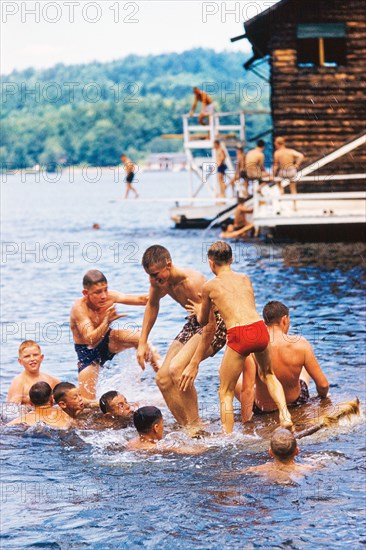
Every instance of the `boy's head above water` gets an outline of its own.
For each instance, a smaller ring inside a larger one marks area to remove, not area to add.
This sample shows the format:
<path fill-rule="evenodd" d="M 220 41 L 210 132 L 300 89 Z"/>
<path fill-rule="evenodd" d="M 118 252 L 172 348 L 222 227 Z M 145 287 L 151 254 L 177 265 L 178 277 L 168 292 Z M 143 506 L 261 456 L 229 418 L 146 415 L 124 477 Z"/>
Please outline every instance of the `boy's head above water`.
<path fill-rule="evenodd" d="M 38 372 L 44 357 L 42 353 L 41 354 L 41 349 L 38 343 L 32 340 L 26 340 L 21 343 L 19 347 L 18 356 L 18 362 L 23 366 L 25 370 L 31 374 Z"/>
<path fill-rule="evenodd" d="M 52 387 L 47 383 L 42 381 L 36 383 L 32 385 L 29 391 L 29 395 L 31 403 L 35 406 L 40 406 L 49 404 L 51 399 L 52 391 Z"/>
<path fill-rule="evenodd" d="M 298 454 L 298 450 L 297 443 L 295 436 L 290 431 L 285 428 L 277 428 L 273 433 L 271 438 L 270 445 L 270 455 L 282 461 L 288 460 L 292 458 Z"/>
<path fill-rule="evenodd" d="M 163 419 L 161 411 L 157 407 L 153 406 L 146 406 L 140 408 L 134 412 L 133 420 L 136 429 L 141 436 L 151 437 L 158 440 L 162 439 L 163 433 Z"/>
<path fill-rule="evenodd" d="M 67 411 L 76 412 L 84 409 L 84 403 L 78 388 L 74 384 L 67 382 L 61 382 L 54 387 L 53 394 L 54 400 L 63 410 Z"/>
<path fill-rule="evenodd" d="M 103 414 L 109 415 L 114 417 L 125 418 L 127 419 L 131 417 L 132 414 L 131 407 L 123 395 L 116 391 L 112 390 L 107 392 L 102 395 L 99 401 L 100 408 Z"/>

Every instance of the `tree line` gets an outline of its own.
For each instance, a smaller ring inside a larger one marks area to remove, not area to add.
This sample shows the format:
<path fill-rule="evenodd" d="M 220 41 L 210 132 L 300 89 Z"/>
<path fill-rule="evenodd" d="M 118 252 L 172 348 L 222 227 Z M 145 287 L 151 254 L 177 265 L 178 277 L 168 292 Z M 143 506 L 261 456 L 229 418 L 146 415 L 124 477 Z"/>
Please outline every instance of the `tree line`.
<path fill-rule="evenodd" d="M 1 164 L 15 169 L 39 165 L 78 165 L 109 166 L 118 165 L 122 151 L 138 162 L 152 152 L 182 151 L 182 142 L 178 140 L 162 140 L 161 134 L 182 134 L 182 115 L 190 110 L 193 86 L 205 89 L 213 98 L 218 108 L 224 111 L 269 109 L 269 87 L 266 82 L 243 69 L 244 55 L 239 52 L 218 52 L 208 49 L 193 49 L 186 52 L 144 56 L 130 55 L 125 58 L 106 63 L 95 62 L 82 65 L 67 66 L 60 64 L 46 70 L 29 69 L 15 72 L 3 77 L 1 93 L 2 97 L 0 159 Z M 248 117 L 246 132 L 249 139 L 267 130 L 271 124 L 269 116 Z"/>

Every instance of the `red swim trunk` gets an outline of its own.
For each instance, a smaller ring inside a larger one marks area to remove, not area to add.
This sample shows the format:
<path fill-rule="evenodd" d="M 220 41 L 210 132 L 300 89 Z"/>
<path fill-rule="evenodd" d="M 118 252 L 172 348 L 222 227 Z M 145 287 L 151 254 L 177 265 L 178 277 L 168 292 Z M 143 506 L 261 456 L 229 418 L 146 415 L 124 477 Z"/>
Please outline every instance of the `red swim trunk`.
<path fill-rule="evenodd" d="M 269 343 L 269 336 L 267 328 L 263 321 L 261 320 L 254 323 L 246 325 L 232 327 L 227 332 L 227 345 L 232 349 L 241 355 L 246 356 L 254 352 L 261 352 L 265 350 Z"/>

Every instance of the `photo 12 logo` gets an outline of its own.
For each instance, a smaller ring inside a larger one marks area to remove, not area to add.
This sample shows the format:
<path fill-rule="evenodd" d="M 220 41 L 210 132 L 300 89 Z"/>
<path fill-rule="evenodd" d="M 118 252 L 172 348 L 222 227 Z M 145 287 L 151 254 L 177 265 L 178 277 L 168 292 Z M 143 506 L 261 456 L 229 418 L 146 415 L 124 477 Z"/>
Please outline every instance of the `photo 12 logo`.
<path fill-rule="evenodd" d="M 25 1 L 21 2 L 13 1 L 5 1 L 1 3 L 1 22 L 5 24 L 11 21 L 15 21 L 19 23 L 28 23 L 32 22 L 39 23 L 43 22 L 53 24 L 63 21 L 73 23 L 77 20 L 82 20 L 87 23 L 94 24 L 106 18 L 110 21 L 116 23 L 139 23 L 138 15 L 140 10 L 139 4 L 135 2 L 110 1 L 90 2 L 81 1 L 47 2 L 33 2 Z"/>
<path fill-rule="evenodd" d="M 208 23 L 216 19 L 224 23 L 231 22 L 240 23 L 248 20 L 258 15 L 275 4 L 276 0 L 268 0 L 264 1 L 248 1 L 232 2 L 228 1 L 218 2 L 202 2 L 202 23 Z"/>

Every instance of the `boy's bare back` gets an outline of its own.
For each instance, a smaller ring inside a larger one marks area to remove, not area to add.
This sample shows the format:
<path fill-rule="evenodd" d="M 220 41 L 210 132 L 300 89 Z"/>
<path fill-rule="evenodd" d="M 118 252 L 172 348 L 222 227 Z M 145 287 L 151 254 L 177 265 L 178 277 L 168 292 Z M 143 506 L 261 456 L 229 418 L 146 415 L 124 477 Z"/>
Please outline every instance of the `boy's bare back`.
<path fill-rule="evenodd" d="M 205 284 L 203 288 L 203 293 L 208 295 L 210 299 L 223 318 L 228 331 L 231 327 L 246 325 L 260 320 L 260 317 L 256 310 L 254 293 L 251 281 L 248 276 L 234 272 L 230 269 Z"/>

